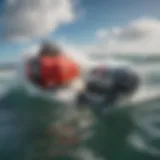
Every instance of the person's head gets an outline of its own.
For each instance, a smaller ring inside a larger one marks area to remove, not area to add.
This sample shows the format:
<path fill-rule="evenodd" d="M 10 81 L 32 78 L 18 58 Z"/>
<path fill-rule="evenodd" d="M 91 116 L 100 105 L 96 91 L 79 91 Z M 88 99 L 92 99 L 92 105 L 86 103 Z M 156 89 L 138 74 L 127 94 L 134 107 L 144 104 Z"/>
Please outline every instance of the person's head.
<path fill-rule="evenodd" d="M 40 52 L 40 56 L 46 55 L 51 56 L 56 56 L 61 54 L 61 51 L 59 47 L 54 43 L 52 43 L 48 41 L 44 41 L 41 43 Z"/>

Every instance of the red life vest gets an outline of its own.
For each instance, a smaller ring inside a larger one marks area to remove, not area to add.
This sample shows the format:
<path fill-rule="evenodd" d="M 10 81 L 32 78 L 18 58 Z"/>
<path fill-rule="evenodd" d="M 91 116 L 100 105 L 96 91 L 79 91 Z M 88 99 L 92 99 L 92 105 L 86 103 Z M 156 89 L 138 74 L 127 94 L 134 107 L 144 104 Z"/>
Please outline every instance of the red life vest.
<path fill-rule="evenodd" d="M 39 74 L 39 80 L 37 81 L 38 85 L 40 85 L 45 88 L 45 87 L 54 86 L 60 86 L 65 85 L 69 83 L 79 76 L 80 72 L 79 68 L 75 62 L 73 60 L 66 57 L 60 55 L 60 56 L 51 57 L 47 56 L 40 57 L 38 66 Z M 28 66 L 27 73 L 30 78 L 29 77 L 30 81 L 34 75 L 32 73 L 32 66 Z"/>

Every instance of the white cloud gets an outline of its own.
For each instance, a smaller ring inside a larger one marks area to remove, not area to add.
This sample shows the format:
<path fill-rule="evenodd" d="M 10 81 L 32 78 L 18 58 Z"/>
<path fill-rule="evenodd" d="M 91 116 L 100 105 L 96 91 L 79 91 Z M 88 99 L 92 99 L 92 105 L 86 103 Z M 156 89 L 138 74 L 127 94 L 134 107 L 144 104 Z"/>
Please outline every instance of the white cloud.
<path fill-rule="evenodd" d="M 104 29 L 101 29 L 96 32 L 96 36 L 98 39 L 102 39 L 108 36 L 108 30 Z"/>
<path fill-rule="evenodd" d="M 5 29 L 5 38 L 12 40 L 26 40 L 32 38 L 43 36 L 47 35 L 49 32 L 53 31 L 62 24 L 67 23 L 74 21 L 76 17 L 75 13 L 74 8 L 75 3 L 73 3 L 73 0 L 7 0 L 6 10 L 5 13 L 2 18 L 3 18 L 4 24 L 6 28 Z"/>
<path fill-rule="evenodd" d="M 132 53 L 134 52 L 147 54 L 152 53 L 160 53 L 160 42 L 160 21 L 159 19 L 147 18 L 142 18 L 135 20 L 128 23 L 128 25 L 120 27 L 114 27 L 110 29 L 103 30 L 98 30 L 96 34 L 98 39 L 99 37 L 103 38 L 103 44 L 101 43 L 97 49 L 98 50 L 102 52 L 107 51 L 111 52 L 124 53 Z M 101 35 L 99 36 L 97 36 L 97 35 Z"/>

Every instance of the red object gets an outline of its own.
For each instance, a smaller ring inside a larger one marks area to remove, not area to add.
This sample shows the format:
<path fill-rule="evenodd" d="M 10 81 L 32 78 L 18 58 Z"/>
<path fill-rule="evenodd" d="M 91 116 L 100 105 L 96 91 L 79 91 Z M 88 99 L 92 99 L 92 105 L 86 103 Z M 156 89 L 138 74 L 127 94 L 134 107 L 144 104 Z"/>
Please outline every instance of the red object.
<path fill-rule="evenodd" d="M 79 76 L 79 68 L 75 62 L 71 59 L 68 58 L 64 56 L 58 56 L 54 57 L 42 56 L 44 57 L 40 57 L 40 77 L 41 77 L 40 80 L 41 81 L 40 83 L 45 89 L 45 87 L 47 88 L 51 86 L 61 86 L 67 84 L 73 80 L 78 76 Z M 27 69 L 27 73 L 29 77 L 30 76 L 29 73 L 31 72 L 28 70 L 32 70 L 30 66 L 29 68 L 31 69 Z"/>

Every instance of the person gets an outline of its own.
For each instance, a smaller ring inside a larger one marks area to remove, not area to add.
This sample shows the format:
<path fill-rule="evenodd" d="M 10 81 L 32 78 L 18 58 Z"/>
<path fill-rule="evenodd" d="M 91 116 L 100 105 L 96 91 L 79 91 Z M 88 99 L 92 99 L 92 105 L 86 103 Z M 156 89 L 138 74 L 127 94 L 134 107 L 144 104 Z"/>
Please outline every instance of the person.
<path fill-rule="evenodd" d="M 85 90 L 79 94 L 77 98 L 77 102 L 80 106 L 86 104 L 90 106 L 91 108 L 95 108 L 97 107 L 100 109 L 107 108 L 111 106 L 115 106 L 122 98 L 127 98 L 128 96 L 132 96 L 138 88 L 140 83 L 140 80 L 138 74 L 131 69 L 130 68 L 120 67 L 113 68 L 111 67 L 103 67 L 99 66 L 93 69 L 92 69 L 88 77 L 86 84 Z"/>
<path fill-rule="evenodd" d="M 58 46 L 54 44 L 47 42 L 43 42 L 41 45 L 39 53 L 36 57 L 29 59 L 27 63 L 26 64 L 26 74 L 29 81 L 41 88 L 45 90 L 46 89 L 52 89 L 59 88 L 63 86 L 67 85 L 72 82 L 75 78 L 79 76 L 80 72 L 79 67 L 71 58 L 65 56 Z"/>
<path fill-rule="evenodd" d="M 83 90 L 79 92 L 76 98 L 77 105 L 81 107 L 81 104 L 89 104 L 90 107 L 94 107 L 101 106 L 107 107 L 116 105 L 121 99 L 133 95 L 138 88 L 140 80 L 138 74 L 128 67 L 123 67 L 121 66 L 115 67 L 99 65 L 96 67 L 91 69 L 91 72 L 88 74 L 87 79 L 84 79 L 85 86 Z M 48 43 L 42 43 L 38 56 L 29 60 L 28 61 L 26 67 L 26 73 L 29 81 L 38 86 L 44 90 L 52 89 L 51 91 L 67 86 L 77 78 L 82 78 L 83 76 L 77 63 L 70 58 L 66 57 L 63 53 L 60 48 L 55 45 Z M 98 108 L 104 108 L 100 107 Z"/>

